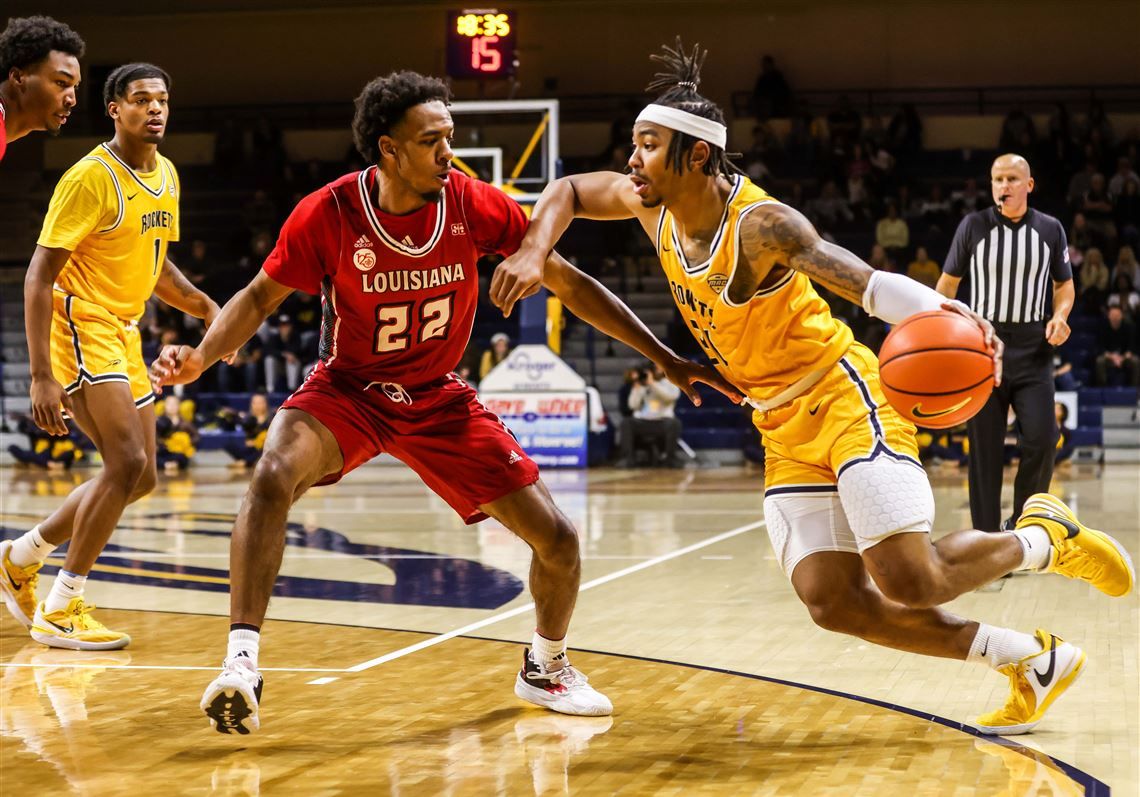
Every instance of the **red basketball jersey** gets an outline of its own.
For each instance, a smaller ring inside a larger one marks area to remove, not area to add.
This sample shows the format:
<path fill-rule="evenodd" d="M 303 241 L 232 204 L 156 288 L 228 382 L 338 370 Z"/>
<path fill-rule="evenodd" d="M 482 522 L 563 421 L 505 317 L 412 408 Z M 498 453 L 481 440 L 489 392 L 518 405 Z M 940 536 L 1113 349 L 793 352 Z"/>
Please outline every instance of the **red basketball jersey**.
<path fill-rule="evenodd" d="M 6 110 L 0 102 L 0 161 L 3 160 L 6 150 Z"/>
<path fill-rule="evenodd" d="M 394 382 L 411 388 L 437 379 L 456 368 L 470 339 L 479 288 L 476 264 L 481 256 L 492 253 L 508 255 L 517 250 L 529 223 L 520 206 L 495 187 L 453 171 L 439 199 L 410 214 L 398 217 L 382 212 L 375 204 L 376 166 L 345 176 L 304 198 L 292 212 L 263 268 L 271 279 L 293 288 L 322 295 L 323 317 L 319 358 L 331 369 L 349 371 L 368 382 Z"/>

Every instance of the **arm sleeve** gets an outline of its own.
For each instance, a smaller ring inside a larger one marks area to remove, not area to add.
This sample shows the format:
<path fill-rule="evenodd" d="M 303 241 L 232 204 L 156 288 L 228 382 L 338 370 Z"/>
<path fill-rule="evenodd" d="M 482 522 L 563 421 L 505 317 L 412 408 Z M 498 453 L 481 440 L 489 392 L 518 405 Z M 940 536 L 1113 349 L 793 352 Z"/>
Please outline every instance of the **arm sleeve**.
<path fill-rule="evenodd" d="M 529 220 L 520 205 L 499 189 L 479 180 L 470 179 L 463 195 L 464 215 L 472 228 L 469 232 L 472 236 L 480 253 L 508 256 L 517 251 L 527 230 Z"/>
<path fill-rule="evenodd" d="M 1064 282 L 1072 279 L 1073 275 L 1068 248 L 1067 236 L 1063 227 L 1059 222 L 1055 222 L 1055 239 L 1050 256 L 1050 270 L 1053 280 L 1057 282 Z"/>
<path fill-rule="evenodd" d="M 263 265 L 263 269 L 270 278 L 283 285 L 312 294 L 319 294 L 322 280 L 328 272 L 327 265 L 335 255 L 328 245 L 340 225 L 335 210 L 335 200 L 327 188 L 323 188 L 306 197 L 295 207 L 283 226 L 275 246 Z"/>
<path fill-rule="evenodd" d="M 958 226 L 951 244 L 942 271 L 950 276 L 960 278 L 965 275 L 969 260 L 971 216 L 967 215 Z"/>
<path fill-rule="evenodd" d="M 101 193 L 90 185 L 88 180 L 80 176 L 65 175 L 53 193 L 38 242 L 40 246 L 74 251 L 83 239 L 95 231 L 112 225 L 118 216 L 118 207 L 108 208 L 102 198 Z"/>

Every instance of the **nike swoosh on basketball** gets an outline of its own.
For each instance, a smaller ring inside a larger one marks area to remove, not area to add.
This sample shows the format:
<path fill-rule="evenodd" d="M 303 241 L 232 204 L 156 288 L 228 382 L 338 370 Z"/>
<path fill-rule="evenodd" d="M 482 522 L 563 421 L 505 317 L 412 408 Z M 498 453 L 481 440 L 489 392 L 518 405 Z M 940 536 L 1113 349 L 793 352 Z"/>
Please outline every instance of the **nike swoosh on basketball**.
<path fill-rule="evenodd" d="M 911 413 L 918 418 L 937 418 L 955 412 L 968 404 L 973 398 L 969 397 L 961 402 L 945 409 L 932 412 L 927 412 L 922 409 L 921 402 L 914 405 Z"/>
<path fill-rule="evenodd" d="M 1050 685 L 1053 679 L 1055 671 L 1056 645 L 1056 637 L 1051 637 L 1050 650 L 1050 657 L 1048 666 L 1044 673 L 1039 672 L 1034 667 L 1034 672 L 1037 676 L 1041 686 L 1046 687 Z"/>

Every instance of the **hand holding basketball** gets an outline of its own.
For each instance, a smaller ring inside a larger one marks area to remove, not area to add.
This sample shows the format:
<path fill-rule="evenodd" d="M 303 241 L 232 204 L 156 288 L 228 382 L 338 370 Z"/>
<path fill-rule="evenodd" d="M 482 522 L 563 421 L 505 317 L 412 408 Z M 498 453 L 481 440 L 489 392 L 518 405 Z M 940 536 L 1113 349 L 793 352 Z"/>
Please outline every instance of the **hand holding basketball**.
<path fill-rule="evenodd" d="M 919 426 L 930 428 L 951 428 L 970 418 L 982 408 L 1000 377 L 1001 342 L 988 322 L 958 303 L 947 303 L 944 310 L 921 313 L 913 316 L 894 328 L 885 340 L 880 353 L 880 370 L 883 390 L 890 403 L 904 416 Z"/>

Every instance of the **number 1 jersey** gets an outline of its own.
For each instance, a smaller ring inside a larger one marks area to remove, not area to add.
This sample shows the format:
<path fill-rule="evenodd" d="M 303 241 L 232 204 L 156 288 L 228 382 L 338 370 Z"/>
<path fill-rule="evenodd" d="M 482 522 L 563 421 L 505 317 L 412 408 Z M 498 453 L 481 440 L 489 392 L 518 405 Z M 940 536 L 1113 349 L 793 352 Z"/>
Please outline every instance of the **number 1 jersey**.
<path fill-rule="evenodd" d="M 286 286 L 321 296 L 323 314 L 319 357 L 327 368 L 350 372 L 366 382 L 395 382 L 410 388 L 431 382 L 456 369 L 470 338 L 478 296 L 477 260 L 487 254 L 509 255 L 517 250 L 529 223 L 520 206 L 495 187 L 454 171 L 437 199 L 414 212 L 400 217 L 382 212 L 376 205 L 376 166 L 345 176 L 305 197 L 292 212 L 263 268 L 269 277 Z"/>

